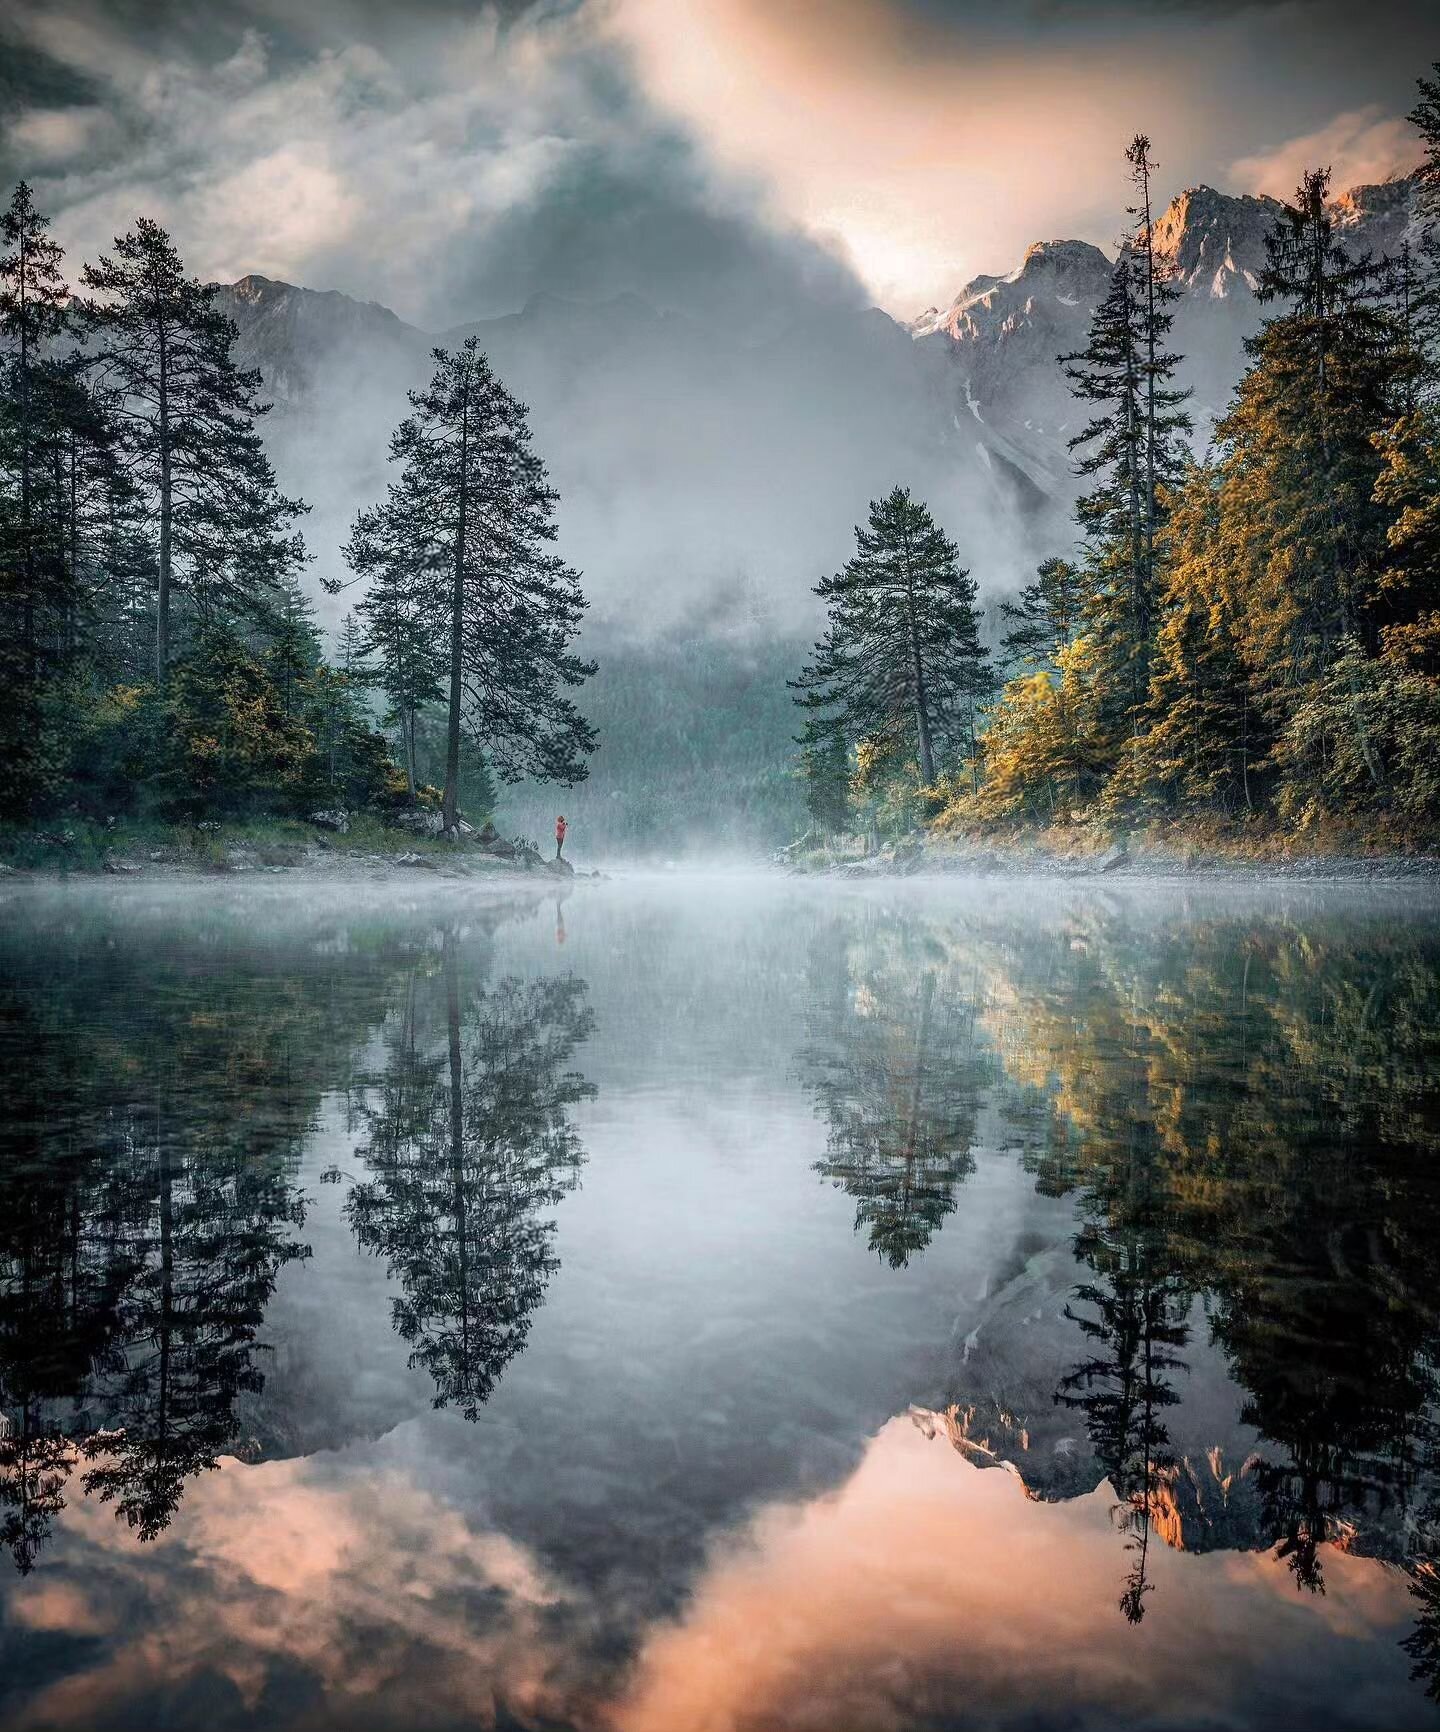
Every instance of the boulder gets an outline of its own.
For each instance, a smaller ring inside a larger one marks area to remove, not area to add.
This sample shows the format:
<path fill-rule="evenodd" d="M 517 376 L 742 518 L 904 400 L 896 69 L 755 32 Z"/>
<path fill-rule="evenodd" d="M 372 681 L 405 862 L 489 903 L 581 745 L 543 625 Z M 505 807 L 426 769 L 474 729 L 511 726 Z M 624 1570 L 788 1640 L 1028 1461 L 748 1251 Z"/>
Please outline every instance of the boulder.
<path fill-rule="evenodd" d="M 350 816 L 344 809 L 323 809 L 310 814 L 309 821 L 319 828 L 343 835 L 348 834 L 350 829 Z"/>
<path fill-rule="evenodd" d="M 396 827 L 415 835 L 438 836 L 442 834 L 444 827 L 442 814 L 437 810 L 421 808 L 410 808 L 397 814 L 393 821 Z"/>
<path fill-rule="evenodd" d="M 1117 844 L 1107 851 L 1097 863 L 1097 871 L 1106 873 L 1116 869 L 1127 862 L 1129 858 L 1128 850 L 1124 844 Z"/>
<path fill-rule="evenodd" d="M 433 858 L 413 853 L 405 853 L 396 857 L 394 863 L 399 866 L 423 869 L 431 871 L 439 870 L 437 864 Z"/>

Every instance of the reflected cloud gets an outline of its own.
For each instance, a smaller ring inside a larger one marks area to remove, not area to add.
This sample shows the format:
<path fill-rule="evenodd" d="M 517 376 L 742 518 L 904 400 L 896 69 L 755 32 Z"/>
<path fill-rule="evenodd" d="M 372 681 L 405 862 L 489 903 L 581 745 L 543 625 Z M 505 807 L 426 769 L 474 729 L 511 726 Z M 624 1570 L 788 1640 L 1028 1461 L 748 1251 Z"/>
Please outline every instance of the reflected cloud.
<path fill-rule="evenodd" d="M 1404 1581 L 1373 1562 L 1336 1555 L 1330 1595 L 1317 1601 L 1284 1594 L 1285 1569 L 1270 1555 L 1161 1556 L 1152 1567 L 1167 1586 L 1146 1626 L 1144 1651 L 1113 1611 L 1114 1538 L 1109 1487 L 1062 1504 L 1028 1503 L 1015 1475 L 972 1467 L 907 1419 L 895 1419 L 876 1436 L 855 1475 L 832 1496 L 763 1510 L 741 1535 L 716 1550 L 681 1619 L 648 1637 L 629 1691 L 607 1720 L 615 1732 L 759 1732 L 759 1728 L 843 1726 L 853 1732 L 908 1726 L 1047 1724 L 1061 1703 L 1069 1726 L 1159 1726 L 1228 1723 L 1237 1712 L 1260 1724 L 1323 1719 L 1348 1665 L 1342 1638 L 1395 1638 L 1407 1621 Z M 1366 1706 L 1390 1703 L 1398 1725 L 1410 1710 L 1403 1655 L 1396 1653 Z"/>

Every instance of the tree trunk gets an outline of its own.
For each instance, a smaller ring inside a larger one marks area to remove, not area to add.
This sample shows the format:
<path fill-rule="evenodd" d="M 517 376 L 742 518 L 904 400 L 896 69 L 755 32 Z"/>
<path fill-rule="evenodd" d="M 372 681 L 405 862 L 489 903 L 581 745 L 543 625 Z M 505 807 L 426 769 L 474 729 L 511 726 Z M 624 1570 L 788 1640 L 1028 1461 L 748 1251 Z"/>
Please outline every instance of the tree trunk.
<path fill-rule="evenodd" d="M 453 579 L 451 624 L 449 704 L 447 738 L 446 776 L 442 804 L 443 830 L 448 834 L 458 831 L 458 787 L 461 713 L 464 574 L 468 522 L 468 414 L 470 381 L 467 373 L 462 389 L 462 409 L 458 511 Z"/>
<path fill-rule="evenodd" d="M 468 1224 L 464 1175 L 463 1100 L 463 1076 L 458 962 L 455 936 L 447 934 L 444 949 L 444 967 L 446 984 L 450 1113 L 450 1157 L 453 1219 L 455 1224 L 464 1383 L 462 1393 L 467 1399 L 471 1393 L 468 1383 L 471 1364 Z"/>
<path fill-rule="evenodd" d="M 169 622 L 172 564 L 173 510 L 173 488 L 168 390 L 168 349 L 163 322 L 159 331 L 159 381 L 158 404 L 160 440 L 160 521 L 158 585 L 156 620 L 156 689 L 164 690 L 169 661 Z"/>
<path fill-rule="evenodd" d="M 21 488 L 21 531 L 23 539 L 25 577 L 24 618 L 24 647 L 31 679 L 38 672 L 35 615 L 35 585 L 32 508 L 30 366 L 28 334 L 27 272 L 24 265 L 23 240 L 19 279 L 20 301 L 19 325 L 20 343 L 20 424 Z"/>
<path fill-rule="evenodd" d="M 914 575 L 911 559 L 908 526 L 904 532 L 908 618 L 907 623 L 912 660 L 913 702 L 920 770 L 923 784 L 928 788 L 935 782 L 935 770 L 926 685 L 915 614 Z"/>

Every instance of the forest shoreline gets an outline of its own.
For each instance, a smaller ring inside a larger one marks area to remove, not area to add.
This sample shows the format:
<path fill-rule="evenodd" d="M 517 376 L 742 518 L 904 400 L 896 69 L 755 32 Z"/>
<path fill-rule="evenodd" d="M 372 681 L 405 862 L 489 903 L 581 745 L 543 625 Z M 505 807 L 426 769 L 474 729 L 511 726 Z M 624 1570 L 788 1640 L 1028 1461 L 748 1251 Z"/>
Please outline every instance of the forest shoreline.
<path fill-rule="evenodd" d="M 1160 880 L 1253 883 L 1280 881 L 1352 883 L 1422 883 L 1440 886 L 1440 850 L 1413 849 L 1398 845 L 1366 848 L 1363 844 L 1301 847 L 1293 839 L 1271 834 L 1255 842 L 1224 841 L 1179 832 L 1091 837 L 1038 829 L 1000 836 L 914 836 L 866 855 L 833 848 L 806 848 L 800 843 L 776 856 L 776 862 L 793 875 L 857 880 L 951 876 L 1042 877 L 1071 879 Z"/>
<path fill-rule="evenodd" d="M 247 823 L 189 825 L 125 824 L 104 827 L 87 823 L 14 830 L 0 835 L 0 882 L 53 881 L 72 877 L 128 879 L 138 882 L 184 882 L 250 877 L 297 877 L 330 883 L 421 882 L 435 879 L 491 884 L 498 888 L 563 886 L 601 874 L 575 870 L 568 861 L 542 860 L 532 849 L 504 858 L 468 838 L 453 842 L 360 818 L 342 833 L 302 822 L 270 819 Z"/>

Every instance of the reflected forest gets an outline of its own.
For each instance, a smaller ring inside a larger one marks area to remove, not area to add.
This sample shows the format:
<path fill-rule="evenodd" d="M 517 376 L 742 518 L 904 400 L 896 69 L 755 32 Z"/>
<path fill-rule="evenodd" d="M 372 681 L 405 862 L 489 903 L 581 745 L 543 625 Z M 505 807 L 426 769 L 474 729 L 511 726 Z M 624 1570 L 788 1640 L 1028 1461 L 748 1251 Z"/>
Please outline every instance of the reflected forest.
<path fill-rule="evenodd" d="M 434 1386 L 434 1402 L 474 1418 L 518 1350 L 555 1267 L 553 1207 L 576 1182 L 584 1158 L 570 1110 L 594 1092 L 571 1062 L 593 1025 L 581 979 L 486 983 L 462 964 L 456 932 L 441 928 L 418 943 L 385 937 L 340 959 L 317 947 L 311 969 L 228 942 L 221 969 L 209 955 L 150 969 L 144 1022 L 125 1017 L 131 970 L 58 972 L 41 993 L 6 988 L 6 1043 L 30 1056 L 14 1068 L 0 1161 L 0 1534 L 22 1575 L 34 1568 L 56 1516 L 76 1492 L 112 1505 L 143 1542 L 167 1527 L 191 1479 L 229 1454 L 255 1458 L 261 1445 L 245 1434 L 242 1397 L 265 1387 L 264 1314 L 283 1268 L 310 1256 L 298 1161 L 327 1089 L 344 1088 L 362 1175 L 321 1174 L 349 1186 L 345 1213 L 359 1247 L 383 1260 L 395 1287 L 393 1326 Z"/>
<path fill-rule="evenodd" d="M 844 1196 L 857 1242 L 894 1283 L 919 1278 L 929 1250 L 962 1219 L 983 1167 L 1017 1162 L 1033 1195 L 1069 1212 L 1061 1262 L 1038 1250 L 1013 1283 L 1042 1294 L 1032 1315 L 994 1293 L 977 1349 L 951 1354 L 944 1407 L 952 1441 L 973 1461 L 1010 1463 L 1036 1499 L 1064 1498 L 1108 1484 L 1116 1534 L 1115 1608 L 1132 1623 L 1146 1616 L 1153 1548 L 1277 1550 L 1301 1595 L 1324 1595 L 1330 1549 L 1374 1557 L 1406 1571 L 1415 1603 L 1408 1648 L 1417 1673 L 1440 1696 L 1440 1478 L 1436 1431 L 1440 1258 L 1440 959 L 1429 931 L 1373 921 L 1203 916 L 1181 932 L 1096 896 L 1054 913 L 944 919 L 862 903 L 832 910 L 812 928 L 800 974 L 803 1014 L 785 1070 L 813 1114 L 816 1181 Z M 563 1258 L 565 1200 L 582 1179 L 584 1110 L 598 1096 L 584 1059 L 602 1024 L 579 975 L 500 973 L 492 953 L 500 912 L 459 922 L 348 921 L 266 939 L 227 926 L 153 955 L 141 931 L 107 939 L 107 967 L 96 973 L 86 924 L 60 921 L 0 967 L 10 1084 L 0 1176 L 0 1535 L 21 1574 L 34 1570 L 67 1503 L 104 1503 L 145 1543 L 166 1529 L 192 1480 L 228 1456 L 260 1460 L 271 1447 L 254 1418 L 267 1373 L 266 1308 L 310 1256 L 301 1157 L 330 1103 L 348 1155 L 323 1168 L 356 1251 L 383 1272 L 393 1330 L 433 1406 L 475 1422 L 521 1353 Z M 1238 1402 L 1228 1415 L 1192 1388 L 1194 1359 L 1217 1355 Z"/>

